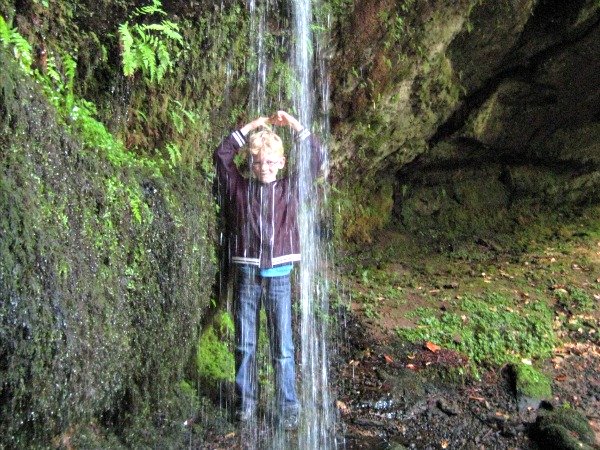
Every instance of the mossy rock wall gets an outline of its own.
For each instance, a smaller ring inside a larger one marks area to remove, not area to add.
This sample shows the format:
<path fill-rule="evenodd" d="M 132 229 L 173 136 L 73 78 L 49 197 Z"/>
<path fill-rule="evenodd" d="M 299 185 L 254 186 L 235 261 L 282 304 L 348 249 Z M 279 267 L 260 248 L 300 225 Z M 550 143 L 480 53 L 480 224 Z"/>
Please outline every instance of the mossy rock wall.
<path fill-rule="evenodd" d="M 192 171 L 174 172 L 162 177 L 142 165 L 123 168 L 109 164 L 101 152 L 84 148 L 77 136 L 67 132 L 56 120 L 55 112 L 45 101 L 38 87 L 22 75 L 4 50 L 0 90 L 3 99 L 0 114 L 2 153 L 0 157 L 0 204 L 3 212 L 0 227 L 0 294 L 1 404 L 0 425 L 3 445 L 20 448 L 28 442 L 47 442 L 69 428 L 94 424 L 124 427 L 133 414 L 171 417 L 177 384 L 197 335 L 199 321 L 210 300 L 215 271 L 213 236 L 215 210 L 209 182 Z"/>

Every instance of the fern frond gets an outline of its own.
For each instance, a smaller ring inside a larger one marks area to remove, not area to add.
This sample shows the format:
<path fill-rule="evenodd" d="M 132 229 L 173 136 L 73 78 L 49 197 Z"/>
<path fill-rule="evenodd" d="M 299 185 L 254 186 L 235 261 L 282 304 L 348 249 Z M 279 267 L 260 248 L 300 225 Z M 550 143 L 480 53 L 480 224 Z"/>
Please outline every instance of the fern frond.
<path fill-rule="evenodd" d="M 49 78 L 57 85 L 62 85 L 62 78 L 60 73 L 57 67 L 56 62 L 54 56 L 47 57 L 46 73 Z"/>
<path fill-rule="evenodd" d="M 157 56 L 159 63 L 157 69 L 157 80 L 160 81 L 171 67 L 172 64 L 168 50 L 164 44 L 158 47 Z"/>
<path fill-rule="evenodd" d="M 68 54 L 63 56 L 63 62 L 65 71 L 65 75 L 67 80 L 67 85 L 68 89 L 72 91 L 73 87 L 74 80 L 76 73 L 77 62 Z"/>
<path fill-rule="evenodd" d="M 152 4 L 137 8 L 133 14 L 134 16 L 147 15 L 157 14 L 166 15 L 166 12 L 162 8 L 162 4 L 161 0 L 152 0 Z"/>
<path fill-rule="evenodd" d="M 121 54 L 123 69 L 124 76 L 132 76 L 138 66 L 133 53 L 134 39 L 129 28 L 128 22 L 119 25 L 118 30 L 121 47 Z"/>
<path fill-rule="evenodd" d="M 160 24 L 163 26 L 162 33 L 169 38 L 177 42 L 181 45 L 183 45 L 183 36 L 179 33 L 179 29 L 178 25 L 170 21 L 165 20 Z"/>
<path fill-rule="evenodd" d="M 129 28 L 128 22 L 119 25 L 118 30 L 121 44 L 124 52 L 130 51 L 134 41 L 134 39 Z"/>
<path fill-rule="evenodd" d="M 122 44 L 123 71 L 125 75 L 130 76 L 140 68 L 147 82 L 161 81 L 164 76 L 173 66 L 168 44 L 173 43 L 177 46 L 184 47 L 184 41 L 177 24 L 167 19 L 159 23 L 145 24 L 136 24 L 130 27 L 127 22 L 119 26 L 119 33 Z M 163 9 L 161 0 L 152 0 L 151 4 L 136 9 L 132 15 L 132 17 L 156 14 L 166 15 Z"/>
<path fill-rule="evenodd" d="M 150 47 L 142 44 L 139 48 L 140 56 L 143 63 L 143 67 L 145 68 L 149 75 L 150 80 L 153 81 L 155 80 L 156 72 L 156 58 L 155 54 L 154 49 Z"/>
<path fill-rule="evenodd" d="M 0 14 L 0 42 L 2 42 L 5 48 L 9 45 L 11 38 L 12 33 L 13 31 L 2 16 Z"/>
<path fill-rule="evenodd" d="M 166 145 L 166 149 L 169 156 L 169 162 L 168 164 L 171 169 L 174 169 L 181 160 L 181 151 L 179 147 L 175 144 L 173 143 L 169 143 Z"/>
<path fill-rule="evenodd" d="M 136 25 L 134 29 L 137 37 L 139 41 L 144 42 L 148 42 L 149 38 L 150 40 L 150 35 L 149 35 L 144 31 L 148 28 L 145 26 Z"/>

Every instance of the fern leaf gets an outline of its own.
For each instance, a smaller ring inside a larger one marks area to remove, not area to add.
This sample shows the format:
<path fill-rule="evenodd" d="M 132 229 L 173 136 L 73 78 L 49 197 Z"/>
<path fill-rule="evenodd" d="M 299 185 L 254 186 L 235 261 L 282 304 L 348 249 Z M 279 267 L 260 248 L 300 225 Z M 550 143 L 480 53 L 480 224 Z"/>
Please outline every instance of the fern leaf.
<path fill-rule="evenodd" d="M 161 31 L 162 33 L 164 26 L 161 24 L 146 24 L 148 25 L 144 25 L 144 29 L 149 30 Z"/>
<path fill-rule="evenodd" d="M 152 0 L 152 4 L 137 8 L 133 14 L 134 16 L 147 15 L 157 14 L 166 15 L 166 13 L 162 8 L 162 4 L 161 0 Z"/>
<path fill-rule="evenodd" d="M 136 61 L 133 53 L 134 39 L 132 35 L 127 22 L 126 22 L 118 26 L 119 35 L 121 46 L 121 53 L 123 69 L 124 76 L 132 76 L 135 71 L 137 67 Z"/>
<path fill-rule="evenodd" d="M 162 24 L 163 26 L 162 33 L 166 36 L 172 40 L 177 42 L 181 45 L 183 45 L 183 38 L 179 31 L 179 27 L 175 23 L 168 21 L 163 21 Z"/>
<path fill-rule="evenodd" d="M 3 17 L 0 14 L 0 42 L 2 42 L 3 43 L 5 48 L 8 46 L 11 40 L 11 36 L 13 31 L 9 26 Z"/>
<path fill-rule="evenodd" d="M 72 92 L 74 79 L 75 77 L 77 64 L 75 60 L 68 54 L 66 54 L 63 59 L 65 60 L 63 62 L 65 70 L 65 75 L 67 79 L 67 86 Z"/>
<path fill-rule="evenodd" d="M 151 81 L 154 81 L 156 73 L 156 58 L 154 50 L 150 47 L 146 45 L 141 45 L 139 49 L 141 55 L 141 59 L 143 63 L 143 66 L 148 73 Z"/>
<path fill-rule="evenodd" d="M 55 84 L 60 85 L 62 80 L 61 76 L 56 64 L 55 57 L 51 56 L 47 58 L 46 73 L 47 75 Z"/>

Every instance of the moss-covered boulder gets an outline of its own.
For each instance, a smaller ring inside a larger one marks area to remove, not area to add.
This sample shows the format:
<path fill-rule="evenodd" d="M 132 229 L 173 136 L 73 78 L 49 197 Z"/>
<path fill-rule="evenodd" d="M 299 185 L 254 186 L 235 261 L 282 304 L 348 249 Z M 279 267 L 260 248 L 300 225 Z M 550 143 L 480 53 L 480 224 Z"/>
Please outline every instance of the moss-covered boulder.
<path fill-rule="evenodd" d="M 519 363 L 520 364 L 513 364 L 511 367 L 515 385 L 515 392 L 520 409 L 524 410 L 530 407 L 537 408 L 543 400 L 550 400 L 552 395 L 551 381 L 547 376 L 531 365 Z"/>
<path fill-rule="evenodd" d="M 545 409 L 541 410 L 532 429 L 532 436 L 539 445 L 543 448 L 552 448 L 558 450 L 575 450 L 579 449 L 590 450 L 598 448 L 598 444 L 595 439 L 594 431 L 592 430 L 586 417 L 578 411 L 570 407 L 562 406 L 549 410 Z"/>

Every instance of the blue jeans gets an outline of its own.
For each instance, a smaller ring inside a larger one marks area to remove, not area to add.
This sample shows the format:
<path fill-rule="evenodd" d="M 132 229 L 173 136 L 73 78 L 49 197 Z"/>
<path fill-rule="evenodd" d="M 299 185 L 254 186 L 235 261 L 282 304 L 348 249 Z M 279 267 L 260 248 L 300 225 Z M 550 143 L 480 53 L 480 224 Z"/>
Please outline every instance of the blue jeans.
<path fill-rule="evenodd" d="M 234 303 L 236 375 L 235 383 L 239 410 L 254 410 L 258 399 L 257 368 L 256 353 L 259 329 L 259 316 L 263 287 L 266 291 L 263 299 L 266 312 L 270 351 L 275 377 L 275 389 L 277 406 L 281 412 L 299 409 L 295 386 L 295 362 L 291 318 L 291 284 L 289 275 L 278 277 L 260 277 L 258 267 L 246 265 L 238 265 L 237 276 L 236 297 Z"/>

